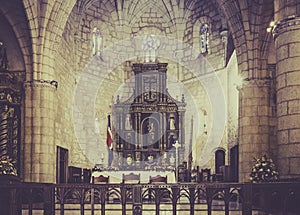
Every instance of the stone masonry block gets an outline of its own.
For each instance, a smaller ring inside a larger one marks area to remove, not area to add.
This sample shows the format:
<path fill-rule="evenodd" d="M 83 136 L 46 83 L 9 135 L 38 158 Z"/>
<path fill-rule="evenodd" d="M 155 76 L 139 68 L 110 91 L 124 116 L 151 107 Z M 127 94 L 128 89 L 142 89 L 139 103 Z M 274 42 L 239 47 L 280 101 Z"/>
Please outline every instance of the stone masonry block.
<path fill-rule="evenodd" d="M 283 60 L 287 58 L 288 54 L 289 47 L 287 43 L 286 45 L 284 45 L 280 46 L 277 50 L 277 57 L 278 61 L 279 61 Z"/>
<path fill-rule="evenodd" d="M 295 157 L 297 158 L 292 158 L 288 159 L 290 160 L 290 174 L 300 174 L 300 167 L 299 169 L 300 165 L 300 157 Z M 300 146 L 300 145 L 298 146 L 299 148 Z"/>
<path fill-rule="evenodd" d="M 279 47 L 287 45 L 288 43 L 290 44 L 294 44 L 300 48 L 299 39 L 299 31 L 295 30 L 294 31 L 290 30 L 292 31 L 288 31 L 277 36 L 279 37 L 276 40 L 276 47 Z M 294 48 L 296 48 L 295 46 Z"/>
<path fill-rule="evenodd" d="M 279 149 L 278 147 L 278 152 L 280 156 L 284 158 L 285 157 L 300 157 L 300 144 L 298 143 L 296 144 L 290 144 L 280 145 Z"/>
<path fill-rule="evenodd" d="M 259 106 L 258 109 L 258 115 L 261 116 L 267 116 L 268 114 L 268 107 L 266 106 Z"/>
<path fill-rule="evenodd" d="M 300 114 L 300 98 L 299 100 L 295 100 L 291 101 L 288 102 L 288 114 Z"/>
<path fill-rule="evenodd" d="M 294 71 L 298 71 L 299 69 L 299 58 L 297 57 L 293 57 L 295 58 L 288 58 L 277 63 L 277 67 L 278 67 L 277 71 L 277 75 L 279 75 L 283 73 Z"/>
<path fill-rule="evenodd" d="M 257 116 L 258 114 L 258 112 L 257 107 L 249 106 L 251 107 L 244 107 L 243 114 L 244 112 L 244 116 L 251 116 L 249 117 L 253 116 Z"/>
<path fill-rule="evenodd" d="M 300 143 L 300 128 L 298 129 L 289 130 L 289 143 Z M 300 148 L 300 145 L 299 146 Z"/>
<path fill-rule="evenodd" d="M 277 106 L 277 112 L 278 116 L 287 115 L 288 113 L 288 102 L 281 102 L 283 103 L 279 103 Z"/>
<path fill-rule="evenodd" d="M 282 74 L 277 76 L 276 80 L 277 86 L 276 84 L 277 89 L 282 89 L 280 88 L 286 87 L 286 73 L 284 73 Z"/>
<path fill-rule="evenodd" d="M 289 159 L 287 158 L 279 158 L 277 164 L 278 162 L 278 166 L 279 176 L 281 175 L 285 175 L 289 174 L 290 170 Z"/>
<path fill-rule="evenodd" d="M 278 130 L 283 129 L 296 129 L 300 128 L 300 123 L 299 125 L 300 119 L 300 114 L 298 115 L 291 115 L 281 116 L 278 120 Z"/>
<path fill-rule="evenodd" d="M 298 42 L 296 43 L 290 43 L 289 46 L 289 57 L 300 57 L 300 43 Z"/>
<path fill-rule="evenodd" d="M 258 117 L 259 121 L 260 122 L 256 123 L 262 126 L 268 126 L 269 124 L 269 120 L 270 120 L 269 116 L 260 116 Z"/>
<path fill-rule="evenodd" d="M 289 131 L 287 130 L 281 130 L 283 131 L 278 131 L 277 135 L 278 139 L 278 144 L 287 144 L 289 141 Z"/>
<path fill-rule="evenodd" d="M 296 98 L 296 100 L 300 98 L 300 87 L 293 86 L 289 86 L 291 87 L 288 87 L 278 90 L 277 95 L 277 102 L 280 103 L 284 101 L 295 100 Z"/>
<path fill-rule="evenodd" d="M 298 85 L 300 88 L 300 70 L 297 71 L 291 72 L 290 72 L 286 74 L 286 81 L 288 86 L 293 85 Z M 300 59 L 299 57 L 299 61 L 300 63 Z"/>

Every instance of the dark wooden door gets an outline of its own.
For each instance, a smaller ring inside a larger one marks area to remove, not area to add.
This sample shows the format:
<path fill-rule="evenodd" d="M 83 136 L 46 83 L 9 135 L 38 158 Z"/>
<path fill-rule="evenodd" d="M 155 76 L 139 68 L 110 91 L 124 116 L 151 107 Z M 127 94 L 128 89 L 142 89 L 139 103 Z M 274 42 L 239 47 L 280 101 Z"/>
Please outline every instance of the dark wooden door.
<path fill-rule="evenodd" d="M 239 159 L 238 152 L 238 145 L 235 146 L 230 149 L 230 180 L 233 182 L 238 182 L 238 164 L 239 160 L 238 157 Z"/>
<path fill-rule="evenodd" d="M 220 149 L 221 150 L 217 150 L 215 153 L 215 173 L 220 173 L 221 171 L 220 172 L 220 167 L 225 165 L 225 151 Z"/>
<path fill-rule="evenodd" d="M 56 182 L 59 183 L 67 183 L 68 167 L 68 150 L 61 147 L 57 146 L 57 154 L 56 171 L 57 175 L 56 178 Z"/>

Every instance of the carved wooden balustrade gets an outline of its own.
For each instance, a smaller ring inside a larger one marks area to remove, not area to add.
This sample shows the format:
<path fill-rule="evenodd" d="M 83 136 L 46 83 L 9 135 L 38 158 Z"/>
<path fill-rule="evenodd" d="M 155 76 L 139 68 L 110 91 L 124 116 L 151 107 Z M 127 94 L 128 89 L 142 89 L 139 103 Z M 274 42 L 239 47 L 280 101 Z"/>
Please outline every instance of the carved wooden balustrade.
<path fill-rule="evenodd" d="M 11 211 L 7 214 L 26 214 L 32 215 L 37 214 L 53 215 L 76 214 L 90 214 L 92 215 L 99 214 L 103 215 L 108 214 L 131 214 L 135 215 L 150 214 L 170 214 L 174 215 L 178 214 L 190 214 L 192 215 L 201 213 L 211 215 L 213 211 L 219 214 L 237 214 L 250 215 L 254 212 L 263 212 L 271 214 L 299 214 L 300 208 L 300 182 L 295 183 L 244 184 L 234 183 L 193 183 L 171 184 L 58 184 L 23 183 L 0 185 L 0 193 L 3 192 L 9 193 Z"/>

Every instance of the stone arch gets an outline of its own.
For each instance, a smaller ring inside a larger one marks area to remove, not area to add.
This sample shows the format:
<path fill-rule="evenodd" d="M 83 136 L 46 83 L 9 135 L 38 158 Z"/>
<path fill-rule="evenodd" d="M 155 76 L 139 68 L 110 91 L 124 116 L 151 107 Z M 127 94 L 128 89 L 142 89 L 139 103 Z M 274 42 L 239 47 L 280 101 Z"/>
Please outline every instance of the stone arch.
<path fill-rule="evenodd" d="M 229 29 L 232 35 L 234 46 L 236 50 L 238 63 L 239 67 L 239 71 L 240 73 L 247 72 L 248 70 L 248 53 L 244 50 L 248 50 L 247 49 L 246 37 L 243 22 L 244 19 L 246 19 L 248 10 L 247 6 L 247 2 L 246 0 L 242 0 L 238 2 L 232 0 L 225 2 L 222 0 L 216 0 L 216 1 L 220 8 L 223 12 L 228 22 Z M 241 13 L 242 9 L 244 9 L 245 13 Z"/>
<path fill-rule="evenodd" d="M 31 55 L 32 51 L 30 43 L 31 43 L 30 38 L 30 34 L 28 30 L 26 29 L 29 29 L 27 23 L 26 15 L 22 12 L 21 15 L 19 11 L 24 11 L 24 9 L 22 5 L 18 4 L 17 3 L 13 4 L 11 2 L 8 4 L 1 4 L 0 13 L 8 23 L 10 26 L 16 39 L 21 52 L 22 64 L 23 69 L 26 73 L 26 76 L 29 77 L 30 75 L 30 71 L 32 71 L 32 59 Z M 5 13 L 5 11 L 9 11 L 12 6 L 12 4 L 14 8 L 16 7 L 20 9 L 16 10 L 15 8 L 14 10 L 19 12 L 17 12 L 13 14 L 11 13 Z"/>
<path fill-rule="evenodd" d="M 163 15 L 167 15 L 168 17 L 169 18 L 164 21 L 170 22 L 174 25 L 173 21 L 175 18 L 173 11 L 174 9 L 167 3 L 163 1 L 161 4 L 159 2 L 149 1 L 148 1 L 144 4 L 140 4 L 139 6 L 140 1 L 133 1 L 132 5 L 135 5 L 135 7 L 130 7 L 133 8 L 132 10 L 128 11 L 128 16 L 129 18 L 128 23 L 135 23 L 137 19 L 139 19 L 144 12 L 149 8 L 151 7 L 156 9 L 158 11 Z M 176 5 L 173 5 L 173 7 L 176 7 Z"/>
<path fill-rule="evenodd" d="M 275 53 L 275 41 L 273 40 L 273 36 L 271 32 L 267 32 L 267 28 L 269 27 L 270 23 L 270 22 L 274 20 L 274 6 L 273 1 L 269 0 L 268 0 L 269 2 L 268 3 L 263 5 L 262 8 L 264 15 L 262 18 L 259 30 L 260 34 L 261 42 L 260 40 L 261 53 L 260 55 L 262 63 L 262 69 L 266 72 L 261 74 L 260 75 L 261 78 L 268 77 L 267 64 L 274 63 L 276 58 Z"/>
<path fill-rule="evenodd" d="M 146 11 L 150 8 L 155 8 L 155 10 L 157 10 L 162 17 L 163 15 L 163 19 L 162 21 L 167 24 L 165 28 L 168 29 L 169 29 L 170 33 L 174 31 L 174 26 L 173 19 L 171 13 L 166 9 L 168 8 L 164 7 L 163 8 L 151 1 L 148 2 L 140 8 L 139 8 L 134 11 L 138 11 L 137 13 L 133 14 L 130 17 L 128 21 L 129 25 L 129 26 L 134 27 L 139 21 L 139 20 Z M 163 31 L 163 26 L 159 27 L 159 26 L 152 25 L 150 26 L 155 27 Z M 141 26 L 137 25 L 137 27 L 141 28 Z"/>
<path fill-rule="evenodd" d="M 72 9 L 76 2 L 75 0 L 71 0 L 67 2 L 59 1 L 55 1 L 53 5 L 48 4 L 44 5 L 34 4 L 29 0 L 24 1 L 25 10 L 28 20 L 30 20 L 29 24 L 29 28 L 31 33 L 32 41 L 31 41 L 33 45 L 29 45 L 36 51 L 33 53 L 32 68 L 33 74 L 30 79 L 49 79 L 53 78 L 54 74 L 53 68 L 55 54 L 62 36 L 63 31 L 67 20 Z M 48 58 L 47 63 L 43 63 L 45 58 Z"/>

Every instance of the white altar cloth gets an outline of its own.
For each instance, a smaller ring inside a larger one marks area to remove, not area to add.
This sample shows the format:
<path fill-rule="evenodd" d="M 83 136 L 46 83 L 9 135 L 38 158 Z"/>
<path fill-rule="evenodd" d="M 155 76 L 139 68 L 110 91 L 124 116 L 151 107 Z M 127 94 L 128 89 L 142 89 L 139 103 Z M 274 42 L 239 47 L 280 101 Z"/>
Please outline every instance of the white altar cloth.
<path fill-rule="evenodd" d="M 167 176 L 167 183 L 176 183 L 176 181 L 175 172 L 173 171 L 94 171 L 92 174 L 92 176 L 97 177 L 101 175 L 105 176 L 105 177 L 109 176 L 109 183 L 121 183 L 123 174 L 127 175 L 131 173 L 138 174 L 140 174 L 140 183 L 149 183 L 149 176 L 154 177 L 158 175 L 163 176 L 163 177 Z"/>

